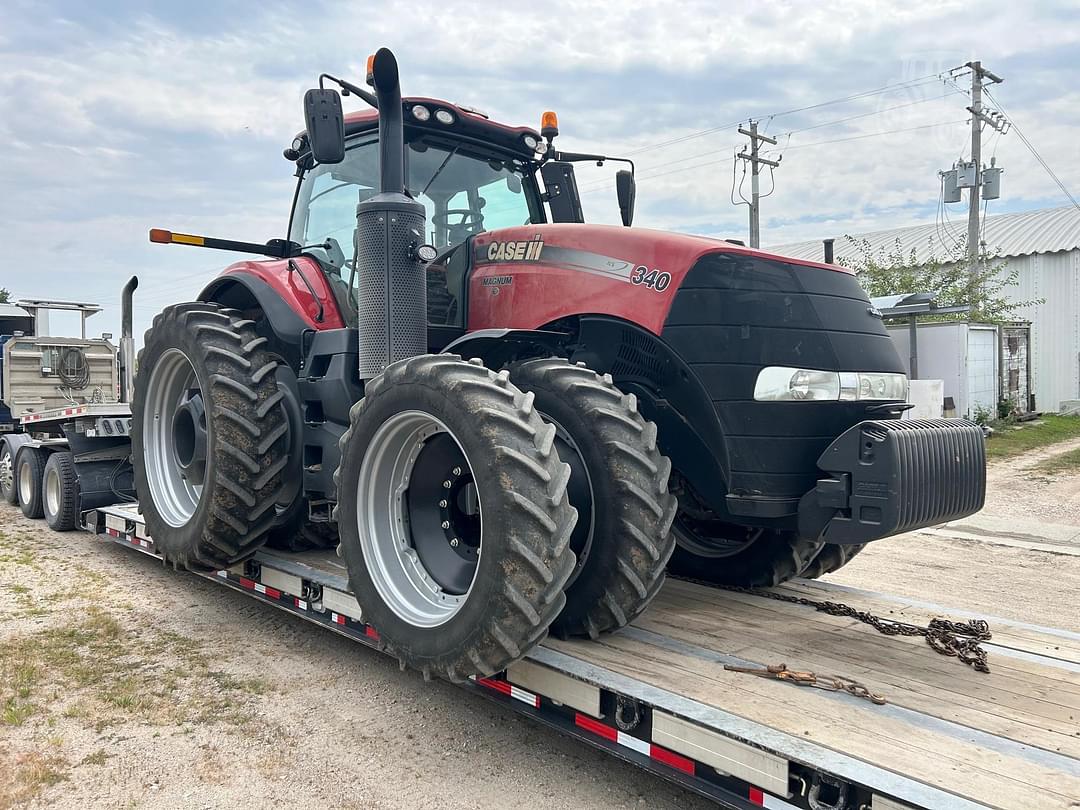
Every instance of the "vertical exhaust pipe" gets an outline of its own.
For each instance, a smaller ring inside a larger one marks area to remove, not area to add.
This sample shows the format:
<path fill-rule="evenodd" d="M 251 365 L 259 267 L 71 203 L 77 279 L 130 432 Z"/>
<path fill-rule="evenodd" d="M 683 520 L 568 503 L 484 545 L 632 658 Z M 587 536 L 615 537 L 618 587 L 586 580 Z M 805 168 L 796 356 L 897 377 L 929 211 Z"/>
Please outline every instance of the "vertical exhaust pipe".
<path fill-rule="evenodd" d="M 130 402 L 133 395 L 135 363 L 133 332 L 133 295 L 139 283 L 137 276 L 132 276 L 124 286 L 122 291 L 121 322 L 121 335 L 119 349 L 120 388 L 119 395 L 121 402 Z"/>
<path fill-rule="evenodd" d="M 406 194 L 404 131 L 398 65 L 391 51 L 383 47 L 375 54 L 372 64 L 372 81 L 378 102 L 380 149 L 380 193 L 360 203 L 357 208 L 358 301 L 362 302 L 358 315 L 360 379 L 366 380 L 378 375 L 391 363 L 427 352 L 427 323 L 425 265 L 416 257 L 416 248 L 424 244 L 425 208 Z"/>
<path fill-rule="evenodd" d="M 829 264 L 834 264 L 834 239 L 831 238 L 823 240 L 824 256 L 824 263 Z"/>

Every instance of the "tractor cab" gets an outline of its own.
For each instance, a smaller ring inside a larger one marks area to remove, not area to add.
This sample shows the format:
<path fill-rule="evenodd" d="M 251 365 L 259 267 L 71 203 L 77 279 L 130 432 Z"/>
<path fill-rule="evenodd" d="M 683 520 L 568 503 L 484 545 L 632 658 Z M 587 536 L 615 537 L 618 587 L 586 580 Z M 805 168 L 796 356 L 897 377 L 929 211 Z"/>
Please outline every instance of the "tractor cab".
<path fill-rule="evenodd" d="M 540 132 L 526 127 L 511 127 L 493 121 L 478 111 L 430 98 L 403 99 L 404 183 L 406 194 L 423 205 L 425 213 L 424 243 L 434 248 L 435 259 L 427 268 L 429 322 L 434 326 L 463 327 L 460 300 L 469 261 L 464 244 L 472 237 L 491 230 L 550 222 L 584 223 L 572 162 L 584 160 L 604 162 L 605 156 L 556 152 L 551 141 L 559 133 L 554 113 L 544 113 Z M 345 319 L 352 320 L 357 312 L 356 289 L 357 206 L 379 193 L 380 153 L 377 112 L 363 111 L 343 116 L 344 152 L 341 161 L 319 161 L 307 132 L 299 134 L 284 156 L 296 163 L 298 186 L 289 227 L 289 242 L 318 259 L 333 288 Z M 631 224 L 634 192 L 632 170 L 617 173 L 617 188 L 624 224 Z"/>

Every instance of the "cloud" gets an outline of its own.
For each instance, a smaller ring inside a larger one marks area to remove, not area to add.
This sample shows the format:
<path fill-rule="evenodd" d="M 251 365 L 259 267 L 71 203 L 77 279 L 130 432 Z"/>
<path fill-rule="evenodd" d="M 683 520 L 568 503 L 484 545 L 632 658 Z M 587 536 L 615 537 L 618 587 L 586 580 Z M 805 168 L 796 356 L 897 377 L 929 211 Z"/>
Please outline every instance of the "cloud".
<path fill-rule="evenodd" d="M 563 148 L 632 155 L 639 175 L 638 224 L 740 238 L 746 234 L 746 208 L 730 201 L 742 178 L 737 123 L 753 115 L 779 142 L 769 157 L 782 157 L 773 192 L 762 204 L 763 241 L 771 244 L 932 220 L 937 210 L 938 174 L 967 150 L 965 79 L 952 83 L 935 76 L 978 56 L 1007 81 L 992 91 L 1074 193 L 1080 192 L 1080 166 L 1072 159 L 1080 120 L 1077 86 L 1080 34 L 1071 3 L 988 4 L 977 17 L 959 0 L 907 5 L 871 0 L 760 2 L 739 10 L 693 0 L 655 5 L 644 0 L 477 4 L 423 0 L 402 16 L 375 2 L 273 2 L 256 5 L 236 0 L 53 2 L 7 1 L 0 22 L 0 142 L 7 146 L 0 170 L 0 217 L 8 237 L 0 283 L 23 295 L 77 293 L 114 305 L 120 285 L 133 272 L 142 277 L 136 322 L 141 330 L 161 305 L 190 296 L 231 257 L 203 251 L 150 246 L 145 233 L 153 225 L 255 241 L 284 234 L 294 181 L 280 151 L 301 126 L 300 97 L 322 71 L 360 77 L 366 52 L 386 43 L 398 53 L 406 92 L 441 97 L 478 107 L 500 121 L 535 124 L 544 108 L 560 112 Z M 1006 168 L 1003 197 L 990 212 L 1060 205 L 1062 196 L 1017 137 L 987 134 L 985 151 Z M 612 165 L 579 169 L 585 211 L 593 221 L 617 222 Z"/>

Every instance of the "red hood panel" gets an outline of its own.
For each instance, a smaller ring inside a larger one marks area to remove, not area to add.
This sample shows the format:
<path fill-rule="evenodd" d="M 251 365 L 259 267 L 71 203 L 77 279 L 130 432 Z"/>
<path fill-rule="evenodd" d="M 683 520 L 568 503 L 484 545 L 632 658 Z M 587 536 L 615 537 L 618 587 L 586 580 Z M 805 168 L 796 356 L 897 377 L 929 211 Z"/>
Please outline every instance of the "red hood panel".
<path fill-rule="evenodd" d="M 704 237 L 645 229 L 602 225 L 552 224 L 503 229 L 478 235 L 473 242 L 474 271 L 470 282 L 469 330 L 497 327 L 535 329 L 570 315 L 601 314 L 632 321 L 659 335 L 675 294 L 689 269 L 706 253 L 717 252 L 752 255 L 809 267 L 848 272 L 845 268 L 795 260 Z"/>

